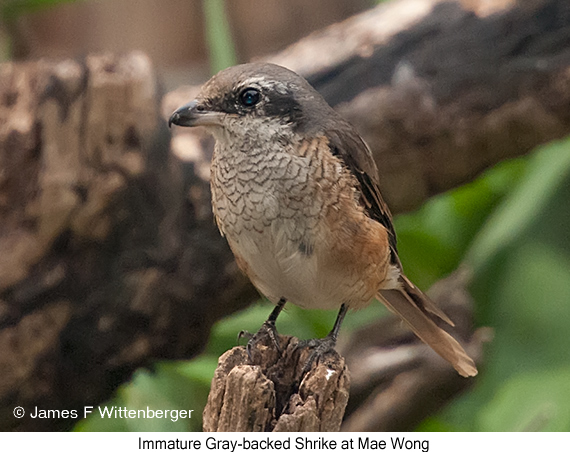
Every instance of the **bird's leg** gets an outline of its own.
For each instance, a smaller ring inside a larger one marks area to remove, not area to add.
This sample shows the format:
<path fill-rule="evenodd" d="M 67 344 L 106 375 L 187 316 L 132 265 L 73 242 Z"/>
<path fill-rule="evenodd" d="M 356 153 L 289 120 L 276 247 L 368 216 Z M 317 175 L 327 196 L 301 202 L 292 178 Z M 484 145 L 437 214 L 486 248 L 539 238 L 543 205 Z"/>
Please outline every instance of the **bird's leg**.
<path fill-rule="evenodd" d="M 265 321 L 260 330 L 266 330 L 275 346 L 280 353 L 281 351 L 278 339 L 278 334 L 276 328 L 276 322 L 277 318 L 283 309 L 286 303 L 285 298 L 281 298 L 270 314 L 267 320 Z"/>
<path fill-rule="evenodd" d="M 246 331 L 241 331 L 238 336 L 238 340 L 242 337 L 248 337 L 248 342 L 246 348 L 249 359 L 252 360 L 252 351 L 254 347 L 264 335 L 268 335 L 279 353 L 281 353 L 281 348 L 279 344 L 278 335 L 275 322 L 277 318 L 283 309 L 286 303 L 286 298 L 281 298 L 267 319 L 262 325 L 258 332 L 253 335 Z"/>
<path fill-rule="evenodd" d="M 340 328 L 348 309 L 347 304 L 342 304 L 331 332 L 323 339 L 315 339 L 298 344 L 301 347 L 307 347 L 313 349 L 307 361 L 304 366 L 301 374 L 301 378 L 310 370 L 315 360 L 334 350 L 337 340 Z"/>

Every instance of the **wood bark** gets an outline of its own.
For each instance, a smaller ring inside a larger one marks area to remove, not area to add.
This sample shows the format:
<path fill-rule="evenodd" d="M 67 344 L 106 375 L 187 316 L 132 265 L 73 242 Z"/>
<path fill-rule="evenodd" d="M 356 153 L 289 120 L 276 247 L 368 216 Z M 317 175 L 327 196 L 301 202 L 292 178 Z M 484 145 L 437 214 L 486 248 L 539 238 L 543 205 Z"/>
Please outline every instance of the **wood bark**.
<path fill-rule="evenodd" d="M 343 358 L 335 351 L 325 354 L 308 373 L 304 374 L 303 370 L 312 349 L 300 346 L 298 339 L 287 335 L 279 338 L 281 353 L 270 340 L 269 336 L 265 336 L 263 341 L 255 346 L 250 360 L 244 347 L 235 347 L 220 357 L 203 417 L 203 429 L 209 432 L 240 431 L 248 432 L 257 431 L 289 432 L 308 431 L 339 431 L 348 400 L 350 380 Z"/>
<path fill-rule="evenodd" d="M 103 402 L 140 366 L 150 365 L 156 359 L 193 357 L 204 347 L 212 322 L 249 304 L 256 293 L 237 269 L 227 245 L 215 229 L 209 205 L 208 168 L 211 139 L 194 130 L 177 129 L 170 144 L 164 118 L 192 97 L 195 88 L 183 88 L 166 96 L 161 107 L 154 74 L 148 59 L 139 53 L 123 57 L 91 56 L 82 61 L 5 63 L 0 69 L 0 430 L 54 430 L 70 428 L 75 419 L 15 419 L 13 407 L 71 410 Z M 381 172 L 382 188 L 394 213 L 410 209 L 434 194 L 470 180 L 487 167 L 503 159 L 527 153 L 537 145 L 564 136 L 570 131 L 570 9 L 564 0 L 505 2 L 492 15 L 483 9 L 484 1 L 401 0 L 381 6 L 309 37 L 271 59 L 299 70 L 358 128 L 371 145 Z M 361 428 L 411 428 L 418 418 L 436 409 L 467 383 L 462 379 L 444 396 L 419 405 L 421 413 L 402 410 L 392 423 L 374 424 L 370 419 L 353 424 Z M 350 368 L 367 350 L 352 348 L 345 355 Z M 353 399 L 362 402 L 376 389 L 369 387 Z M 349 404 L 347 424 L 358 410 Z M 360 386 L 353 371 L 353 391 Z M 381 410 L 396 406 L 382 403 Z"/>
<path fill-rule="evenodd" d="M 183 165 L 169 154 L 169 137 L 164 120 L 159 115 L 157 85 L 151 65 L 146 56 L 134 53 L 125 57 L 93 56 L 82 62 L 4 64 L 0 74 L 0 168 L 0 395 L 1 429 L 41 430 L 70 428 L 75 418 L 38 419 L 13 417 L 12 410 L 21 405 L 29 414 L 34 408 L 83 412 L 84 405 L 94 406 L 110 397 L 119 384 L 129 379 L 135 369 L 148 364 L 154 359 L 192 357 L 205 345 L 210 326 L 216 319 L 245 305 L 255 294 L 238 271 L 229 250 L 214 227 L 209 209 L 209 189 L 206 181 L 196 175 L 191 164 Z"/>

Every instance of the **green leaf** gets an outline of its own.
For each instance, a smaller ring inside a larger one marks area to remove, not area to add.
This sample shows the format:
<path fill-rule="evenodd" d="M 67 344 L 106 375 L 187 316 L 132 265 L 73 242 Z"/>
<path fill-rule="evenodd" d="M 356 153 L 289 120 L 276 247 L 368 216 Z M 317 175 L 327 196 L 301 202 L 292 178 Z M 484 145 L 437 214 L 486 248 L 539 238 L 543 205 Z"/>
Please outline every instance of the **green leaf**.
<path fill-rule="evenodd" d="M 189 379 L 190 384 L 201 384 L 207 389 L 209 389 L 218 361 L 217 356 L 213 355 L 202 355 L 190 361 L 181 361 L 176 364 L 176 369 L 180 374 Z"/>
<path fill-rule="evenodd" d="M 533 155 L 529 163 L 529 172 L 522 184 L 515 190 L 509 198 L 491 217 L 475 239 L 467 255 L 466 260 L 475 270 L 479 269 L 494 256 L 509 245 L 520 236 L 529 225 L 536 221 L 538 213 L 552 197 L 555 191 L 570 171 L 570 138 L 562 141 L 552 144 Z"/>
<path fill-rule="evenodd" d="M 489 215 L 525 174 L 527 159 L 522 158 L 503 162 L 489 170 L 477 180 L 431 199 L 416 212 L 397 216 L 395 220 L 399 253 L 406 273 L 421 289 L 427 289 L 433 283 L 453 271 L 463 260 L 466 251 Z"/>
<path fill-rule="evenodd" d="M 570 431 L 570 367 L 565 367 L 549 372 L 538 372 L 514 377 L 507 380 L 498 390 L 496 395 L 481 411 L 479 416 L 480 428 L 484 431 Z"/>
<path fill-rule="evenodd" d="M 121 387 L 114 398 L 101 407 L 115 408 L 114 414 L 120 408 L 137 411 L 135 417 L 125 417 L 121 415 L 102 416 L 98 407 L 88 418 L 78 423 L 75 430 L 80 431 L 163 431 L 167 432 L 198 431 L 201 427 L 201 414 L 206 401 L 213 369 L 206 384 L 199 378 L 193 378 L 198 374 L 184 367 L 190 363 L 165 362 L 157 364 L 155 370 L 151 372 L 145 369 L 138 369 L 130 383 Z M 192 411 L 190 419 L 179 417 L 180 410 Z M 161 417 L 155 416 L 147 418 L 147 413 L 156 413 L 162 411 Z M 205 365 L 197 361 L 196 366 Z"/>
<path fill-rule="evenodd" d="M 471 248 L 469 256 L 477 265 L 471 290 L 476 302 L 478 324 L 492 327 L 496 333 L 493 341 L 485 347 L 483 363 L 473 389 L 457 400 L 436 419 L 454 425 L 454 430 L 568 430 L 567 412 L 556 407 L 548 407 L 550 393 L 563 400 L 566 389 L 560 389 L 559 383 L 566 377 L 570 362 L 570 337 L 567 332 L 570 321 L 570 246 L 568 231 L 570 216 L 570 200 L 569 141 L 565 140 L 544 148 L 528 158 L 528 168 L 521 182 L 514 187 L 481 230 Z M 540 379 L 545 381 L 548 389 L 541 387 Z M 558 376 L 562 368 L 565 377 Z"/>

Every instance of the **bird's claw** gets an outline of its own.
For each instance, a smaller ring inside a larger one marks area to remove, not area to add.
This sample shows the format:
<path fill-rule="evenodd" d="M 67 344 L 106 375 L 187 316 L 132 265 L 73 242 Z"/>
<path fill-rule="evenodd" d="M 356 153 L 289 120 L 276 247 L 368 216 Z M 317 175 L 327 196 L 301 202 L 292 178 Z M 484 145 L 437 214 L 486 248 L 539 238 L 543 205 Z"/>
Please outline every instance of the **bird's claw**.
<path fill-rule="evenodd" d="M 282 353 L 281 347 L 279 343 L 279 336 L 277 332 L 276 327 L 274 322 L 266 321 L 261 326 L 257 333 L 253 334 L 247 331 L 241 331 L 238 336 L 238 340 L 244 337 L 248 338 L 248 341 L 246 345 L 246 349 L 250 362 L 253 362 L 253 350 L 257 345 L 258 343 L 262 342 L 265 336 L 269 336 L 272 343 L 280 356 Z"/>
<path fill-rule="evenodd" d="M 299 348 L 308 348 L 312 350 L 308 358 L 303 367 L 301 374 L 301 379 L 310 371 L 314 363 L 319 361 L 318 360 L 322 357 L 332 352 L 335 352 L 336 339 L 330 335 L 320 339 L 311 339 L 313 340 L 299 342 L 297 346 Z"/>
<path fill-rule="evenodd" d="M 248 341 L 252 339 L 254 335 L 248 331 L 244 330 L 241 330 L 238 334 L 237 339 L 238 343 L 244 337 L 248 339 Z"/>

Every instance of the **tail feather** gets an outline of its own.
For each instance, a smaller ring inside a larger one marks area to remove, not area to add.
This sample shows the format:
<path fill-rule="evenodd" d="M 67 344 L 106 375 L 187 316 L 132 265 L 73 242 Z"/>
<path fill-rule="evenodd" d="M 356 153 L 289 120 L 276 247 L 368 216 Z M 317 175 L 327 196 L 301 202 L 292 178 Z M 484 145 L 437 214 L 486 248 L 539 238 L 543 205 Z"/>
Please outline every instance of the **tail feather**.
<path fill-rule="evenodd" d="M 402 288 L 395 290 L 385 290 L 378 294 L 379 299 L 392 311 L 400 316 L 420 339 L 428 345 L 442 357 L 452 364 L 459 374 L 465 377 L 478 375 L 475 364 L 462 347 L 454 338 L 441 328 L 429 317 L 428 313 L 434 314 L 452 325 L 451 320 L 426 296 L 404 276 L 402 282 Z"/>
<path fill-rule="evenodd" d="M 400 275 L 404 292 L 408 294 L 418 306 L 421 309 L 437 316 L 451 326 L 455 326 L 452 320 L 429 298 L 403 274 Z"/>

